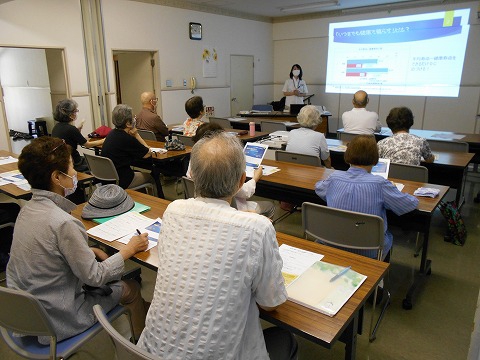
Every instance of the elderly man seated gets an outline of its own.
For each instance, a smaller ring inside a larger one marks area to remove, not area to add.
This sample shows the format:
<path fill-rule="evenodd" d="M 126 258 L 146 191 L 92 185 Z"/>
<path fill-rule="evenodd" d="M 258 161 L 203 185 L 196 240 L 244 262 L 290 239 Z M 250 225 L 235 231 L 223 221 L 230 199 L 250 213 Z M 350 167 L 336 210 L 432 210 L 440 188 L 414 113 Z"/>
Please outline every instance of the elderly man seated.
<path fill-rule="evenodd" d="M 369 102 L 368 94 L 364 90 L 359 90 L 353 95 L 352 103 L 354 107 L 352 110 L 344 112 L 342 115 L 342 121 L 345 132 L 356 134 L 371 134 L 381 131 L 381 124 L 378 118 L 378 114 L 372 111 L 368 111 L 366 107 Z"/>
<path fill-rule="evenodd" d="M 137 345 L 157 356 L 167 359 L 269 359 L 295 359 L 297 350 L 295 339 L 290 332 L 275 327 L 262 331 L 259 320 L 259 307 L 270 312 L 287 300 L 287 295 L 281 271 L 282 265 L 274 227 L 266 217 L 255 213 L 238 211 L 230 206 L 230 202 L 245 180 L 245 160 L 241 144 L 237 138 L 222 132 L 197 141 L 191 155 L 191 174 L 195 184 L 196 198 L 177 200 L 170 204 L 165 212 L 158 244 L 159 264 L 153 300 L 147 317 L 146 326 Z"/>

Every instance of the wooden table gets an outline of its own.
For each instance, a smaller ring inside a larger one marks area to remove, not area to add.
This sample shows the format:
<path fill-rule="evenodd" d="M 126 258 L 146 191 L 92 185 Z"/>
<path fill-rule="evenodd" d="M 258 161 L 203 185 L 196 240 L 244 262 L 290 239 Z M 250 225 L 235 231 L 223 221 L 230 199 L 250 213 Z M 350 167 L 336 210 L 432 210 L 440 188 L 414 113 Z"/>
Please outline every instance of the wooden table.
<path fill-rule="evenodd" d="M 22 199 L 27 200 L 31 198 L 31 191 L 27 191 L 20 188 L 14 184 L 7 184 L 0 187 L 0 192 L 5 194 L 13 198 L 18 199 Z M 94 179 L 92 175 L 83 173 L 81 172 L 77 172 L 77 178 L 79 184 L 83 184 L 90 183 Z M 0 165 L 0 173 L 18 170 L 18 161 L 13 163 L 6 164 L 4 165 Z M 17 155 L 10 152 L 4 150 L 0 150 L 0 157 L 4 157 L 11 156 L 17 158 L 19 157 Z"/>
<path fill-rule="evenodd" d="M 243 121 L 243 123 L 235 122 L 231 122 L 232 125 L 237 124 L 241 124 L 236 126 L 242 128 L 250 121 L 254 121 L 260 127 L 261 121 L 286 122 L 297 122 L 297 115 L 293 115 L 291 114 L 278 111 L 273 111 L 275 112 L 265 113 L 237 114 L 238 118 L 239 117 L 247 118 L 247 121 Z M 314 130 L 321 132 L 326 136 L 327 136 L 329 132 L 328 121 L 328 115 L 321 115 L 322 123 Z M 291 130 L 299 127 L 299 125 L 287 125 L 287 130 Z"/>
<path fill-rule="evenodd" d="M 245 143 L 250 142 L 254 142 L 263 138 L 268 137 L 269 134 L 265 132 L 257 131 L 256 131 L 254 135 L 249 135 L 248 130 L 246 134 L 245 131 L 247 130 L 235 129 L 225 129 L 225 131 L 229 132 L 233 132 L 237 133 L 238 138 L 245 144 Z M 182 125 L 183 124 L 178 124 L 174 125 L 169 125 L 168 127 L 172 134 L 183 134 L 183 132 L 179 131 L 175 131 L 173 130 L 174 128 Z"/>
<path fill-rule="evenodd" d="M 431 183 L 448 186 L 457 190 L 456 199 L 457 204 L 460 204 L 463 197 L 463 191 L 465 184 L 468 165 L 474 159 L 475 153 L 435 151 L 432 151 L 436 158 L 433 163 L 427 163 L 422 160 L 421 165 L 427 167 L 428 171 L 428 181 Z M 344 150 L 338 149 L 338 147 L 345 147 L 349 142 L 336 139 L 327 139 L 327 143 L 329 148 L 333 168 L 340 170 L 347 170 L 350 166 L 344 162 Z"/>
<path fill-rule="evenodd" d="M 389 265 L 383 262 L 329 247 L 282 233 L 277 233 L 278 245 L 285 244 L 326 255 L 321 260 L 343 266 L 351 265 L 354 270 L 367 276 L 366 280 L 334 317 L 328 316 L 295 303 L 288 301 L 280 306 L 274 312 L 268 312 L 261 310 L 261 317 L 269 322 L 288 329 L 297 334 L 325 347 L 330 348 L 339 340 L 346 344 L 345 359 L 354 359 L 356 350 L 356 338 L 360 330 L 364 303 L 384 276 Z M 151 218 L 161 217 L 170 202 L 131 190 L 127 190 L 134 200 L 151 207 L 151 210 L 144 214 Z M 149 251 L 137 254 L 133 260 L 156 271 L 158 267 L 158 250 L 156 246 Z M 84 205 L 80 205 L 72 212 L 73 216 L 82 221 L 86 228 L 89 229 L 97 224 L 91 221 L 81 219 L 81 213 Z M 107 242 L 97 238 L 92 239 L 118 251 L 125 245 L 117 241 Z"/>
<path fill-rule="evenodd" d="M 330 169 L 264 159 L 262 164 L 279 167 L 280 171 L 268 176 L 263 176 L 257 184 L 256 189 L 256 195 L 297 204 L 307 201 L 321 204 L 325 204 L 315 193 L 314 188 L 317 181 L 325 179 L 334 171 Z M 419 272 L 415 275 L 415 279 L 403 302 L 404 309 L 411 309 L 416 290 L 425 277 L 431 273 L 431 260 L 427 259 L 430 226 L 433 213 L 449 189 L 449 186 L 395 179 L 391 180 L 405 185 L 402 191 L 413 195 L 414 191 L 420 187 L 432 187 L 440 190 L 439 196 L 435 198 L 418 197 L 419 201 L 417 209 L 410 213 L 400 216 L 387 212 L 389 223 L 404 226 L 411 230 L 422 232 L 424 236 Z"/>

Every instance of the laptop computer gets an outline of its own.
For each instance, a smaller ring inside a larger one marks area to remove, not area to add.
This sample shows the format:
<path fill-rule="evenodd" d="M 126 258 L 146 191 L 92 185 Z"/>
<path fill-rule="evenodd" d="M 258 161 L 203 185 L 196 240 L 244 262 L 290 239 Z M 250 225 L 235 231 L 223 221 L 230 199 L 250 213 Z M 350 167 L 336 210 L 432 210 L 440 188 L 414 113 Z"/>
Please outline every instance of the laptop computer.
<path fill-rule="evenodd" d="M 290 107 L 290 114 L 295 115 L 296 115 L 300 112 L 301 108 L 305 106 L 307 104 L 291 104 Z"/>
<path fill-rule="evenodd" d="M 268 148 L 268 145 L 261 143 L 246 143 L 244 148 L 244 152 L 246 160 L 246 173 L 247 177 L 253 177 L 254 170 L 260 166 Z"/>

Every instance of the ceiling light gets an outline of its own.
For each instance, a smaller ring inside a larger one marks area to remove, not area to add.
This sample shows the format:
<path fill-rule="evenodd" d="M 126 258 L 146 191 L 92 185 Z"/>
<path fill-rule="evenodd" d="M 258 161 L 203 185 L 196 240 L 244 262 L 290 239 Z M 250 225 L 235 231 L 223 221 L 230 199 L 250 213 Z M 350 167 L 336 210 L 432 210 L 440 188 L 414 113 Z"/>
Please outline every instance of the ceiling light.
<path fill-rule="evenodd" d="M 303 10 L 312 10 L 327 7 L 334 6 L 338 6 L 340 5 L 340 1 L 336 0 L 331 0 L 333 1 L 327 1 L 312 3 L 296 5 L 283 7 L 280 7 L 279 10 L 285 12 L 291 12 Z"/>

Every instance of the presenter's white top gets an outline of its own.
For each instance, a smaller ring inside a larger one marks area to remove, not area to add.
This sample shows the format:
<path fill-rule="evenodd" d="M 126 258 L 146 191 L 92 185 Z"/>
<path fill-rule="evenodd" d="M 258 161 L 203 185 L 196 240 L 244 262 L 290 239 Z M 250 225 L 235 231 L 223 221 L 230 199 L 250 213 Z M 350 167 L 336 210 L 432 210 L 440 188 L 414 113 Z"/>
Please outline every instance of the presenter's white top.
<path fill-rule="evenodd" d="M 365 108 L 354 108 L 350 111 L 344 112 L 342 115 L 342 120 L 345 133 L 362 134 L 372 134 L 375 132 L 380 132 L 381 128 L 381 123 L 379 122 L 378 115 L 376 112 L 366 110 Z"/>
<path fill-rule="evenodd" d="M 291 92 L 295 90 L 296 88 L 301 93 L 307 94 L 308 93 L 308 89 L 304 80 L 297 79 L 294 77 L 291 79 L 287 79 L 282 90 L 284 92 Z M 285 104 L 286 106 L 290 106 L 290 104 L 304 104 L 303 99 L 305 99 L 301 96 L 297 96 L 294 95 L 290 96 L 286 96 L 286 100 Z"/>

